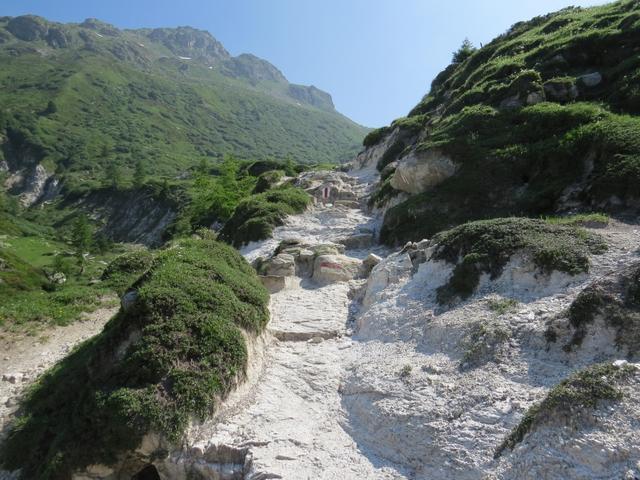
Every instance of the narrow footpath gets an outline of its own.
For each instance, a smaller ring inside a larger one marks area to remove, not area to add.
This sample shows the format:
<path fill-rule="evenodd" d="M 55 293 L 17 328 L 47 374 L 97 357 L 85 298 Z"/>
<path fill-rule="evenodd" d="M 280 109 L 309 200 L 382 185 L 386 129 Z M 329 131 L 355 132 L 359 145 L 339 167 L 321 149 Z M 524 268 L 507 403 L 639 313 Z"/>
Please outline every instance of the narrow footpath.
<path fill-rule="evenodd" d="M 351 292 L 358 286 L 358 280 L 344 281 L 320 285 L 309 278 L 294 277 L 285 289 L 272 294 L 270 306 L 271 318 L 259 376 L 250 381 L 250 386 L 228 400 L 217 419 L 195 435 L 196 443 L 204 449 L 211 445 L 224 445 L 236 448 L 249 447 L 252 463 L 248 479 L 284 478 L 289 479 L 393 479 L 405 477 L 385 462 L 363 451 L 348 433 L 347 417 L 341 404 L 341 382 L 352 348 L 350 317 Z M 357 205 L 366 192 L 367 184 L 351 180 L 357 201 L 324 205 L 320 203 L 301 215 L 291 217 L 286 225 L 277 229 L 273 239 L 249 246 L 243 252 L 249 261 L 271 254 L 281 241 L 292 239 L 310 246 L 337 243 L 346 237 L 375 228 L 374 220 Z M 373 246 L 346 249 L 345 256 L 360 260 L 368 255 Z"/>

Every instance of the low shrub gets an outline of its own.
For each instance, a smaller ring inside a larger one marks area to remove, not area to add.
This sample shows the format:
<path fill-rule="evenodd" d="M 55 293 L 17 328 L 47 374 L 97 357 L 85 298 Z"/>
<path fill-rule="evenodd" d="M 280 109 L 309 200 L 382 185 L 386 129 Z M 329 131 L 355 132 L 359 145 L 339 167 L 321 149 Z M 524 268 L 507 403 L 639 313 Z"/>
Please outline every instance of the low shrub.
<path fill-rule="evenodd" d="M 124 294 L 128 287 L 144 273 L 150 268 L 154 257 L 153 253 L 145 248 L 139 248 L 116 257 L 105 269 L 102 275 L 102 280 L 116 291 L 120 295 Z"/>
<path fill-rule="evenodd" d="M 637 368 L 627 365 L 620 367 L 608 363 L 594 365 L 575 373 L 550 390 L 544 400 L 527 411 L 519 424 L 501 444 L 496 450 L 495 457 L 499 457 L 506 449 L 512 449 L 524 439 L 525 435 L 531 431 L 537 426 L 549 421 L 556 422 L 562 418 L 566 421 L 573 419 L 580 410 L 597 407 L 598 403 L 605 400 L 618 400 L 622 398 L 622 393 L 617 384 L 634 373 Z"/>
<path fill-rule="evenodd" d="M 0 460 L 5 469 L 22 469 L 22 477 L 46 480 L 71 478 L 72 473 L 91 464 L 114 464 L 121 454 L 137 447 L 145 433 L 155 432 L 172 441 L 178 441 L 191 417 L 204 418 L 215 410 L 217 402 L 243 377 L 247 358 L 247 351 L 241 328 L 256 335 L 268 322 L 268 294 L 247 262 L 231 247 L 211 240 L 189 239 L 178 242 L 158 255 L 151 268 L 135 285 L 137 296 L 134 306 L 117 314 L 100 334 L 82 344 L 68 356 L 44 374 L 28 392 L 22 403 L 22 414 L 9 433 L 0 450 Z"/>
<path fill-rule="evenodd" d="M 272 171 L 269 171 L 262 174 L 258 177 L 257 181 L 252 193 L 257 194 L 262 193 L 270 189 L 276 185 L 280 181 L 284 175 L 284 172 L 280 170 L 276 170 Z"/>
<path fill-rule="evenodd" d="M 242 201 L 236 208 L 232 216 L 225 224 L 220 233 L 220 238 L 238 247 L 253 241 L 263 240 L 270 237 L 274 227 L 281 225 L 286 217 L 304 211 L 311 201 L 311 197 L 301 189 L 289 186 L 280 187 L 266 192 L 254 195 Z"/>
<path fill-rule="evenodd" d="M 437 294 L 439 303 L 446 304 L 458 299 L 465 299 L 472 295 L 483 273 L 488 273 L 491 279 L 498 278 L 511 257 L 518 252 L 530 256 L 536 267 L 543 273 L 548 274 L 556 270 L 572 275 L 589 271 L 589 254 L 601 253 L 606 250 L 606 245 L 601 237 L 575 227 L 550 224 L 541 220 L 522 218 L 502 218 L 467 223 L 439 234 L 433 238 L 432 243 L 435 247 L 434 259 L 443 260 L 456 265 L 450 281 L 438 289 Z"/>
<path fill-rule="evenodd" d="M 369 147 L 377 143 L 390 131 L 389 127 L 384 127 L 373 130 L 367 134 L 363 140 L 363 147 Z"/>

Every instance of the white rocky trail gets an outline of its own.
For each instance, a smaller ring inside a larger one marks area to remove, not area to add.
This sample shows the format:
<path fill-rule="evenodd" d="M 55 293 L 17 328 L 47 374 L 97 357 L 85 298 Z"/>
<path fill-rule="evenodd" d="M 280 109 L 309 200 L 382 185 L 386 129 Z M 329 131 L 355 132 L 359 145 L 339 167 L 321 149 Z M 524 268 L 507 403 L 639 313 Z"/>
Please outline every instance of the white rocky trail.
<path fill-rule="evenodd" d="M 192 433 L 193 443 L 204 451 L 211 445 L 224 445 L 236 448 L 248 447 L 252 459 L 250 472 L 244 472 L 246 479 L 283 478 L 292 479 L 405 478 L 378 458 L 364 453 L 345 429 L 346 416 L 342 406 L 340 390 L 346 362 L 353 345 L 350 335 L 350 291 L 358 281 L 342 281 L 322 285 L 309 278 L 294 277 L 285 289 L 272 294 L 270 306 L 271 316 L 266 347 L 257 363 L 262 363 L 262 372 L 228 399 L 216 418 Z M 308 246 L 337 242 L 359 231 L 372 229 L 373 220 L 356 205 L 319 205 L 304 214 L 290 218 L 285 226 L 276 229 L 274 239 L 244 248 L 246 257 L 252 261 L 259 255 L 269 255 L 281 241 L 294 238 Z M 368 254 L 368 249 L 347 250 L 346 255 L 353 258 L 362 258 Z M 362 194 L 366 185 L 355 185 L 358 195 Z"/>
<path fill-rule="evenodd" d="M 627 353 L 617 350 L 610 327 L 596 327 L 580 351 L 566 353 L 561 340 L 550 344 L 545 334 L 551 320 L 562 317 L 578 293 L 590 282 L 638 259 L 638 227 L 616 222 L 598 231 L 608 240 L 609 252 L 591 257 L 591 273 L 573 277 L 557 272 L 545 276 L 537 273 L 525 256 L 514 256 L 501 277 L 493 281 L 484 278 L 474 297 L 449 310 L 438 307 L 434 290 L 448 280 L 454 266 L 432 261 L 422 242 L 392 254 L 361 240 L 362 235 L 375 229 L 375 220 L 352 202 L 330 206 L 319 206 L 293 218 L 275 232 L 274 239 L 244 248 L 246 258 L 271 257 L 264 279 L 292 273 L 294 252 L 296 265 L 319 244 L 338 242 L 358 247 L 345 250 L 347 258 L 364 259 L 373 249 L 386 258 L 359 279 L 316 283 L 316 270 L 323 265 L 316 260 L 311 278 L 292 277 L 286 282 L 274 282 L 268 335 L 255 346 L 249 381 L 227 400 L 217 418 L 192 432 L 193 445 L 205 464 L 236 470 L 239 479 L 406 479 L 615 478 L 633 478 L 640 469 L 640 443 L 633 438 L 640 425 L 640 402 L 631 394 L 613 407 L 606 405 L 595 411 L 603 428 L 587 423 L 573 431 L 556 422 L 531 434 L 520 447 L 498 459 L 494 458 L 495 449 L 519 422 L 528 408 L 543 398 L 549 390 L 573 372 L 594 363 L 624 358 Z M 514 309 L 498 315 L 487 306 L 491 299 L 509 298 L 517 301 Z M 367 184 L 343 177 L 360 199 L 366 194 Z M 242 454 L 233 461 L 210 453 L 229 447 Z M 633 391 L 634 379 L 625 389 Z M 480 345 L 476 336 L 484 331 Z"/>

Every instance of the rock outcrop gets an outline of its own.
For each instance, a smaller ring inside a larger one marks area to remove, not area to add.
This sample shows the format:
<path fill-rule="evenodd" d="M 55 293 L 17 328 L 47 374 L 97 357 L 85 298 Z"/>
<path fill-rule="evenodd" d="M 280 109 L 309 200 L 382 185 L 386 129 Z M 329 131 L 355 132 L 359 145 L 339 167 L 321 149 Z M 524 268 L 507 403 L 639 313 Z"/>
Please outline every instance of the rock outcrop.
<path fill-rule="evenodd" d="M 160 246 L 166 239 L 166 230 L 176 218 L 179 208 L 175 201 L 160 196 L 150 189 L 141 189 L 124 191 L 108 189 L 96 190 L 81 197 L 65 200 L 63 206 L 69 206 L 86 211 L 102 226 L 101 232 L 114 241 L 140 243 L 149 246 Z"/>
<path fill-rule="evenodd" d="M 458 167 L 448 156 L 437 150 L 429 150 L 422 152 L 414 152 L 402 158 L 398 161 L 390 182 L 391 186 L 397 190 L 413 194 L 421 193 L 441 183 L 448 178 L 455 174 Z"/>

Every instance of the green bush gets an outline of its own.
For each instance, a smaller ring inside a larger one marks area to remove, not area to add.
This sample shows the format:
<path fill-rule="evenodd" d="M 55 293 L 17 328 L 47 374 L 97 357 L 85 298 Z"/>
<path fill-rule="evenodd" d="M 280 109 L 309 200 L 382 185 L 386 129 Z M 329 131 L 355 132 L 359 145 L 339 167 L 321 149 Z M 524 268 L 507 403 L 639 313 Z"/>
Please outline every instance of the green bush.
<path fill-rule="evenodd" d="M 366 135 L 363 141 L 363 147 L 369 147 L 376 144 L 390 131 L 388 127 L 384 127 L 373 130 Z"/>
<path fill-rule="evenodd" d="M 311 201 L 310 196 L 301 189 L 289 186 L 270 190 L 266 192 L 254 195 L 242 201 L 235 210 L 232 216 L 225 224 L 220 233 L 222 239 L 238 247 L 250 242 L 262 240 L 270 237 L 274 227 L 281 225 L 286 217 L 304 211 Z"/>
<path fill-rule="evenodd" d="M 262 193 L 270 189 L 276 185 L 280 181 L 284 175 L 284 171 L 276 170 L 274 171 L 269 171 L 262 174 L 258 177 L 257 181 L 252 193 L 257 194 Z"/>
<path fill-rule="evenodd" d="M 117 256 L 105 269 L 102 275 L 102 279 L 120 295 L 124 294 L 127 288 L 144 273 L 150 268 L 154 257 L 153 253 L 143 247 Z"/>
<path fill-rule="evenodd" d="M 214 411 L 218 399 L 226 394 L 244 374 L 248 352 L 240 329 L 256 334 L 263 330 L 268 320 L 268 294 L 244 259 L 229 246 L 210 240 L 189 239 L 181 241 L 159 254 L 151 269 L 136 285 L 138 295 L 134 306 L 111 319 L 102 333 L 82 344 L 67 357 L 43 375 L 27 394 L 22 403 L 23 414 L 16 422 L 1 448 L 0 458 L 5 469 L 22 469 L 22 478 L 55 479 L 70 478 L 73 471 L 97 463 L 111 464 L 118 459 L 118 455 L 137 447 L 144 434 L 155 431 L 172 441 L 178 441 L 191 417 L 204 418 Z"/>

